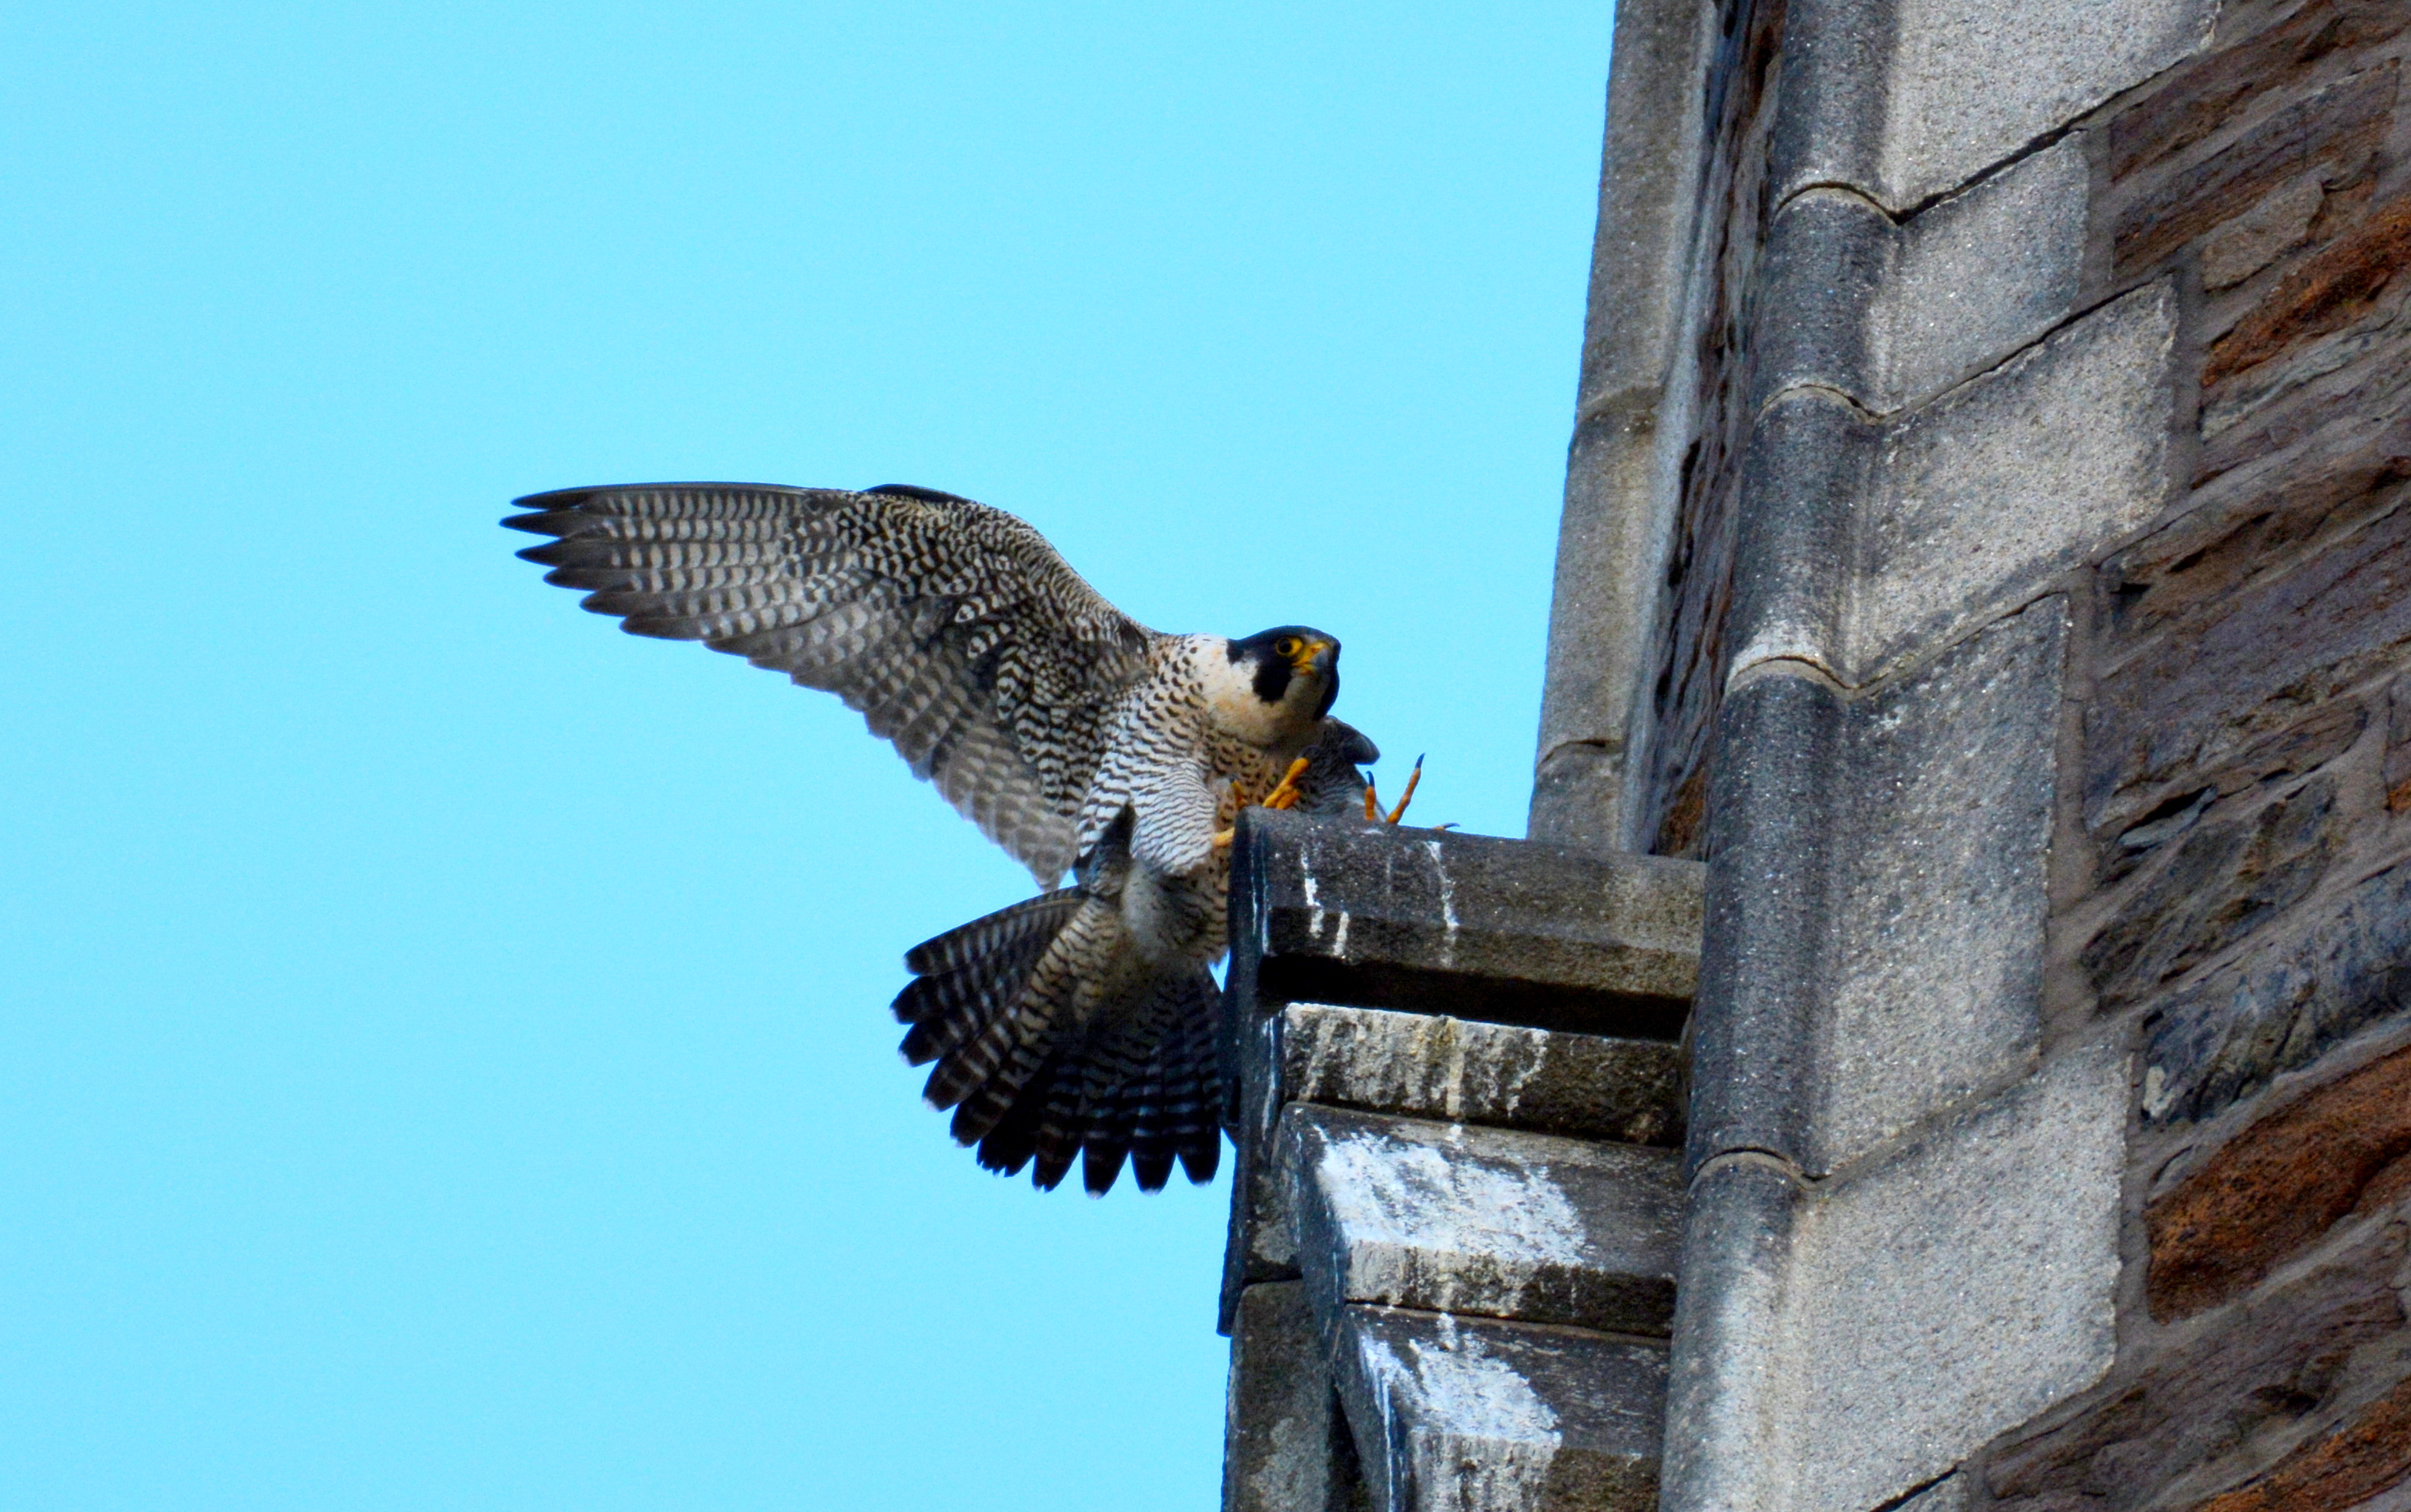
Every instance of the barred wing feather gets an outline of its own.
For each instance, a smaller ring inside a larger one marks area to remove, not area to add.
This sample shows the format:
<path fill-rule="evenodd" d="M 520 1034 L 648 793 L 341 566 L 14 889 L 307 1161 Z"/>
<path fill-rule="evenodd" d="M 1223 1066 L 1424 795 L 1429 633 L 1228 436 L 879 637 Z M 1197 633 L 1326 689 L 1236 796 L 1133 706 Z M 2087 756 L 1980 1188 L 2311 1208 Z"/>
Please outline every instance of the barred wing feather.
<path fill-rule="evenodd" d="M 1074 860 L 1074 816 L 1097 763 L 1113 699 L 1144 676 L 1155 635 L 1101 598 L 1030 525 L 1008 514 L 951 495 L 892 485 L 863 492 L 733 484 L 665 484 L 570 489 L 524 497 L 506 526 L 557 538 L 519 555 L 551 568 L 546 581 L 588 591 L 583 607 L 621 618 L 628 632 L 701 642 L 839 695 L 958 810 L 1050 886 Z"/>

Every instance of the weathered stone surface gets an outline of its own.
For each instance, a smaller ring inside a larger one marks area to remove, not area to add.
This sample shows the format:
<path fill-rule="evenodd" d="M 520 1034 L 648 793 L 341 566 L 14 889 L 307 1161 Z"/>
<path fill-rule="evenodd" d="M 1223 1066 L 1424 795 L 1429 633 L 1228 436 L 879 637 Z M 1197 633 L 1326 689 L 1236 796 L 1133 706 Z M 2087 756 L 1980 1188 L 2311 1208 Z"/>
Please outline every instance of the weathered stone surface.
<path fill-rule="evenodd" d="M 1914 404 L 2040 336 L 2071 310 L 2079 288 L 2089 186 L 2083 138 L 2078 133 L 1919 214 L 1901 228 L 1892 263 L 1868 313 L 1882 410 Z"/>
<path fill-rule="evenodd" d="M 1349 1307 L 1340 1320 L 1334 1371 L 1378 1512 L 1647 1512 L 1656 1505 L 1665 1371 L 1663 1347 L 1603 1337 L 1586 1331 L 1369 1307 Z"/>
<path fill-rule="evenodd" d="M 2382 770 L 2388 809 L 2396 813 L 2411 807 L 2411 679 L 2398 678 L 2389 690 L 2388 704 L 2388 731 Z"/>
<path fill-rule="evenodd" d="M 1980 1086 L 2005 1080 L 2031 1062 L 2037 1038 L 2045 900 L 2044 863 L 2050 833 L 2065 621 L 2061 601 L 2051 599 L 1994 626 L 1933 664 L 1858 703 L 1834 770 L 1836 845 L 1827 951 L 1830 997 L 1817 1024 L 1806 1136 L 1797 1156 L 1811 1174 L 1827 1173 Z"/>
<path fill-rule="evenodd" d="M 2145 521 L 2164 502 L 2175 306 L 2168 287 L 2153 284 L 2091 313 L 2006 365 L 1887 426 L 1857 428 L 1844 413 L 1815 425 L 1781 407 L 1761 421 L 1734 604 L 1735 674 L 1772 659 L 1798 659 L 1824 668 L 1848 687 L 1872 682 L 1987 613 L 2013 603 L 2113 537 Z"/>
<path fill-rule="evenodd" d="M 2196 1512 L 2291 1512 L 2298 1508 L 2351 1508 L 2411 1477 L 2411 1381 L 2404 1381 L 2332 1433 L 2299 1448 L 2257 1482 L 2202 1502 Z"/>
<path fill-rule="evenodd" d="M 2411 574 L 2411 512 L 2398 509 L 2296 558 L 2292 572 L 2268 574 L 2186 616 L 2189 632 L 2103 676 L 2086 713 L 2085 823 L 2097 831 L 2120 822 L 2170 792 L 2201 787 L 2198 774 L 2216 767 L 2271 731 L 2301 722 L 2306 712 L 2404 661 L 2411 634 L 2411 596 L 2402 586 Z"/>
<path fill-rule="evenodd" d="M 2278 1073 L 2301 1068 L 2369 1025 L 2411 1008 L 2411 866 L 2396 866 L 2360 882 L 2301 935 L 2272 941 L 2171 1000 L 2151 1022 L 2142 1101 L 2144 1119 L 2157 1125 L 2206 1119 L 2264 1088 Z"/>
<path fill-rule="evenodd" d="M 2290 272 L 2241 322 L 2213 343 L 2202 377 L 2206 388 L 2267 361 L 2307 340 L 2334 332 L 2367 318 L 2380 308 L 2379 301 L 2411 260 L 2411 198 L 2401 198 L 2388 205 Z"/>
<path fill-rule="evenodd" d="M 2037 339 L 2068 313 L 2078 293 L 2087 211 L 2087 167 L 2082 136 L 2073 136 L 1897 225 L 1869 200 L 1838 189 L 1812 189 L 1787 203 L 1772 227 L 1760 288 L 1755 296 L 1754 402 L 1759 406 L 1787 387 L 1817 384 L 1848 394 L 1870 411 L 1888 413 L 1926 399 Z"/>
<path fill-rule="evenodd" d="M 2411 1183 L 2411 1048 L 2405 1048 L 2305 1095 L 2240 1132 L 2146 1211 L 2152 1253 L 2146 1290 L 2155 1317 L 2188 1316 L 2256 1283 L 2373 1197 L 2381 1201 Z"/>
<path fill-rule="evenodd" d="M 2395 277 L 2411 256 L 2411 199 L 2397 202 L 2326 248 L 2279 282 L 2264 301 L 2214 344 L 2204 376 L 2203 434 L 2215 437 L 2261 409 L 2339 371 L 2395 352 L 2410 324 L 2404 312 L 2411 297 L 2411 281 Z"/>
<path fill-rule="evenodd" d="M 2361 358 L 2286 393 L 2226 429 L 2205 436 L 2197 456 L 2194 482 L 2206 483 L 2233 469 L 2278 471 L 2287 465 L 2295 449 L 2316 446 L 2324 433 L 2340 429 L 2365 428 L 2377 418 L 2401 416 L 2411 395 L 2411 335 L 2389 328 L 2385 341 Z"/>
<path fill-rule="evenodd" d="M 2191 776 L 2193 783 L 2178 788 L 2153 808 L 2132 816 L 2130 822 L 2107 837 L 2095 881 L 2103 888 L 2130 873 L 2170 843 L 2189 835 L 2216 801 L 2260 784 L 2311 772 L 2352 748 L 2367 726 L 2370 713 L 2359 700 L 2346 699 L 2315 708 L 2299 723 L 2261 737 L 2229 759 Z"/>
<path fill-rule="evenodd" d="M 2391 1279 L 2403 1259 L 2403 1232 L 2370 1235 L 2331 1261 L 2215 1320 L 2214 1328 L 2155 1356 L 2073 1418 L 2010 1443 L 1994 1455 L 1985 1473 L 1997 1506 L 2029 1512 L 2083 1507 L 2098 1512 L 2124 1512 L 2153 1501 L 2182 1476 L 2210 1491 L 2258 1466 L 2247 1462 L 2222 1476 L 2220 1460 L 2329 1413 L 2353 1376 L 2348 1367 L 2356 1350 L 2390 1349 L 2402 1343 L 2404 1316 Z"/>
<path fill-rule="evenodd" d="M 1240 1301 L 1233 1340 L 1227 1406 L 1222 1505 L 1226 1512 L 1348 1512 L 1346 1477 L 1336 1474 L 1335 1432 L 1345 1432 L 1334 1411 L 1335 1396 L 1323 1343 L 1297 1282 L 1250 1286 Z"/>
<path fill-rule="evenodd" d="M 2308 894 L 2323 876 L 2345 838 L 2334 778 L 2321 775 L 2248 815 L 2195 828 L 2178 842 L 2166 865 L 2141 881 L 2121 909 L 2084 947 L 2079 958 L 2105 1010 L 2140 1000 L 2213 954 L 2246 938 Z"/>
<path fill-rule="evenodd" d="M 1897 1505 L 1896 1512 L 1964 1512 L 1972 1503 L 1973 1488 L 1965 1476 L 1954 1473 Z"/>
<path fill-rule="evenodd" d="M 2119 113 L 2109 124 L 2109 167 L 2117 180 L 2168 158 L 2212 135 L 2270 95 L 2294 91 L 2312 80 L 2320 64 L 2332 56 L 2393 37 L 2411 22 L 2411 13 L 2392 0 L 2313 0 L 2277 24 L 2251 34 L 2173 69 L 2148 99 Z"/>
<path fill-rule="evenodd" d="M 2168 366 L 2174 327 L 2173 298 L 2164 287 L 2141 290 L 2076 323 L 2029 354 L 1914 415 L 1888 437 L 1878 471 L 1884 496 L 1868 512 L 1854 604 L 1854 683 L 1947 633 L 1974 608 L 2011 598 L 2153 514 L 2166 496 L 2165 437 L 2170 402 Z"/>
<path fill-rule="evenodd" d="M 1319 1315 L 1329 1320 L 1343 1303 L 1372 1303 L 1573 1325 L 1626 1333 L 1663 1334 L 1671 1324 L 1681 1201 L 1677 1156 L 1673 1152 L 1379 1116 L 1294 1103 L 1282 1116 L 1280 1163 L 1291 1184 L 1300 1268 Z"/>
<path fill-rule="evenodd" d="M 2301 99 L 2249 129 L 2232 144 L 2196 166 L 2172 173 L 2131 203 L 2121 216 L 2114 239 L 2114 265 L 2119 275 L 2146 269 L 2166 255 L 2250 209 L 2283 183 L 2320 167 L 2355 167 L 2385 138 L 2397 92 L 2397 66 L 2391 63 L 2370 68 Z"/>
<path fill-rule="evenodd" d="M 1883 1166 L 1835 1185 L 1800 1214 L 1789 1272 L 1784 1328 L 1774 1354 L 1795 1373 L 1768 1404 L 1775 1421 L 1793 1424 L 1782 1461 L 1798 1478 L 1792 1509 L 1796 1512 L 1863 1512 L 1949 1471 L 1982 1444 L 2098 1380 L 2114 1357 L 2118 1213 L 2127 1092 L 2125 1054 L 2110 1044 L 2067 1052 L 2013 1091 L 1939 1127 Z"/>
<path fill-rule="evenodd" d="M 2279 188 L 2203 242 L 2200 267 L 2203 284 L 2206 290 L 2220 290 L 2239 284 L 2309 239 L 2311 226 L 2326 200 L 2325 187 L 2316 176 L 2308 176 Z"/>
<path fill-rule="evenodd" d="M 1702 871 L 1697 864 L 1630 854 L 1598 854 L 1547 845 L 1248 809 L 1234 850 L 1232 1001 L 1264 1007 L 1291 1000 L 1425 1010 L 1547 1028 L 1673 1038 L 1696 985 Z"/>
<path fill-rule="evenodd" d="M 2098 104 L 2185 57 L 2205 39 L 2216 7 L 2207 0 L 2162 0 L 2111 8 L 2074 1 L 2010 11 L 1972 0 L 1898 0 L 1890 9 L 1889 57 L 1842 59 L 1876 75 L 1853 120 L 1835 121 L 1829 129 L 1854 141 L 1827 151 L 1828 157 L 1857 162 L 1858 173 L 1842 180 L 1867 189 L 1890 208 L 1901 211 L 1955 186 Z M 1871 30 L 1862 9 L 1839 11 L 1838 23 Z"/>
<path fill-rule="evenodd" d="M 1301 1004 L 1282 1009 L 1277 1016 L 1279 1098 L 1448 1122 L 1496 1126 L 1640 1145 L 1676 1145 L 1683 1135 L 1683 1054 L 1674 1043 L 1546 1031 L 1434 1015 Z"/>
<path fill-rule="evenodd" d="M 1781 753 L 1764 763 L 1745 759 L 1719 774 L 1722 871 L 1703 981 L 1710 992 L 1695 1029 L 1693 1165 L 1733 1148 L 1775 1152 L 1821 1175 L 1976 1089 L 2011 1080 L 2031 1063 L 2038 1032 L 2039 964 L 2047 903 L 2044 887 L 2065 627 L 2064 602 L 2053 597 L 1996 623 L 1920 672 L 1852 699 L 1817 679 L 1775 670 L 1732 692 L 1733 749 Z"/>

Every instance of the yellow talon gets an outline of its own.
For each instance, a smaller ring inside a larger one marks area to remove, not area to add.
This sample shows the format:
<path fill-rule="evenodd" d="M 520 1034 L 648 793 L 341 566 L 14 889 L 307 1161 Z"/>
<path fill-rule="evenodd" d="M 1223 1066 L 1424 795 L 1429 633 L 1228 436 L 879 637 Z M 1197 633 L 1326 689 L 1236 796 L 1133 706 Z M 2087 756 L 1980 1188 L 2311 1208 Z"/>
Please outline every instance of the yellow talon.
<path fill-rule="evenodd" d="M 1406 775 L 1406 791 L 1398 794 L 1398 807 L 1389 811 L 1389 823 L 1395 824 L 1406 816 L 1406 806 L 1415 800 L 1415 788 L 1423 779 L 1423 757 L 1415 757 L 1415 769 Z M 1365 801 L 1372 804 L 1372 789 L 1365 789 Z"/>
<path fill-rule="evenodd" d="M 1310 763 L 1306 757 L 1294 759 L 1279 781 L 1262 800 L 1262 806 L 1270 809 L 1284 810 L 1293 807 L 1303 797 L 1295 782 L 1308 769 Z"/>
<path fill-rule="evenodd" d="M 1216 832 L 1211 837 L 1211 845 L 1216 850 L 1227 850 L 1235 841 L 1235 828 Z"/>

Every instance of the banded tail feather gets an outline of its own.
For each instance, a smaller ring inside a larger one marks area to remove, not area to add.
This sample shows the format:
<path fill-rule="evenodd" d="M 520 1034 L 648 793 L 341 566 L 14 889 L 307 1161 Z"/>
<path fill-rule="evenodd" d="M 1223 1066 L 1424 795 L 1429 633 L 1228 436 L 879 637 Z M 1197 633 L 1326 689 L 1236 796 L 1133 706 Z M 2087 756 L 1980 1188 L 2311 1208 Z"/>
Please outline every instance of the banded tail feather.
<path fill-rule="evenodd" d="M 1194 1183 L 1210 1182 L 1219 1166 L 1220 1093 L 1210 1032 L 1218 987 L 1205 967 L 1188 964 L 1153 976 L 1116 969 L 1115 953 L 1129 951 L 1117 901 L 1079 886 L 1040 895 L 934 938 L 908 952 L 906 965 L 917 974 L 894 1001 L 897 1018 L 911 1026 L 900 1048 L 911 1064 L 935 1064 L 924 1095 L 934 1106 L 954 1111 L 950 1132 L 989 1170 L 1012 1176 L 1028 1167 L 1038 1188 L 1055 1189 L 1077 1162 L 1092 1196 L 1109 1191 L 1127 1163 L 1143 1191 L 1162 1189 L 1176 1160 Z M 1124 991 L 1098 998 L 1095 983 L 1127 981 Z"/>

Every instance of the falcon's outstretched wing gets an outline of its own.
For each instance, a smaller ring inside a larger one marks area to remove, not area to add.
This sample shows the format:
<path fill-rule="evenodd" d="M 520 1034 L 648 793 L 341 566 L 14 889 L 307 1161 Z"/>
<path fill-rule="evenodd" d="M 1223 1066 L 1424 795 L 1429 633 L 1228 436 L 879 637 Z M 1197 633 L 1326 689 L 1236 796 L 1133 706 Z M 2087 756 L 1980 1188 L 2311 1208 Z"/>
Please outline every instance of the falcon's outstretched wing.
<path fill-rule="evenodd" d="M 546 581 L 590 591 L 583 607 L 621 618 L 631 633 L 700 641 L 840 696 L 964 814 L 1050 886 L 1074 860 L 1074 817 L 1101 754 L 1107 710 L 1115 695 L 1143 676 L 1155 635 L 1103 601 L 1026 522 L 957 496 L 893 485 L 861 492 L 729 484 L 664 484 L 561 490 L 517 500 L 529 512 L 503 523 L 559 539 L 519 554 L 552 568 Z"/>

